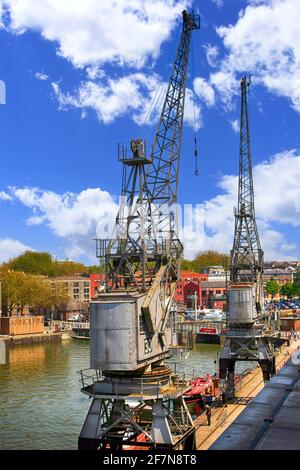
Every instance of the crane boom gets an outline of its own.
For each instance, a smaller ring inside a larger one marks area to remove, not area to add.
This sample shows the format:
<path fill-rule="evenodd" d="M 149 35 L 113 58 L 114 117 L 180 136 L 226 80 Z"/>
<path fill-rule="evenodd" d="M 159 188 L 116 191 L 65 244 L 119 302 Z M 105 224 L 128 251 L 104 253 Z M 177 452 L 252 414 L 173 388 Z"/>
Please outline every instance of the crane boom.
<path fill-rule="evenodd" d="M 119 159 L 123 164 L 122 199 L 116 222 L 114 237 L 110 240 L 98 240 L 97 245 L 97 254 L 101 260 L 105 260 L 106 288 L 90 304 L 90 368 L 102 371 L 104 379 L 95 381 L 92 391 L 88 386 L 82 388 L 93 400 L 78 441 L 79 449 L 95 449 L 99 448 L 120 449 L 130 442 L 137 446 L 141 437 L 148 448 L 173 448 L 189 450 L 195 448 L 195 427 L 182 395 L 191 385 L 184 377 L 181 381 L 164 362 L 169 355 L 173 343 L 176 314 L 171 315 L 171 304 L 176 285 L 182 246 L 177 234 L 176 205 L 187 69 L 191 30 L 200 28 L 200 16 L 184 11 L 182 32 L 152 152 L 147 156 L 146 143 L 139 139 L 132 140 L 129 146 L 119 144 Z M 136 398 L 139 404 L 133 405 L 127 398 Z M 149 413 L 151 413 L 151 424 L 149 427 Z"/>
<path fill-rule="evenodd" d="M 146 143 L 140 139 L 132 140 L 129 146 L 119 145 L 119 159 L 123 164 L 122 197 L 114 234 L 111 240 L 97 242 L 97 256 L 105 261 L 106 281 L 106 291 L 123 288 L 134 289 L 144 292 L 151 286 L 156 275 L 162 266 L 168 265 L 164 275 L 166 290 L 170 290 L 170 282 L 178 277 L 178 261 L 183 250 L 178 234 L 176 209 L 179 165 L 183 123 L 187 73 L 191 34 L 192 30 L 201 28 L 199 15 L 185 11 L 182 14 L 182 31 L 154 142 L 150 156 L 147 156 Z"/>
<path fill-rule="evenodd" d="M 152 201 L 157 210 L 165 209 L 161 215 L 158 229 L 162 235 L 163 232 L 166 239 L 178 239 L 177 232 L 177 218 L 176 211 L 178 180 L 178 173 L 180 161 L 181 146 L 186 88 L 186 84 L 191 32 L 196 29 L 200 29 L 200 19 L 198 15 L 188 13 L 184 10 L 183 17 L 182 33 L 168 86 L 164 103 L 152 151 L 152 165 L 148 170 L 147 179 Z M 181 253 L 179 244 L 177 244 L 178 252 L 174 255 L 178 257 Z M 153 213 L 155 221 L 157 219 Z"/>

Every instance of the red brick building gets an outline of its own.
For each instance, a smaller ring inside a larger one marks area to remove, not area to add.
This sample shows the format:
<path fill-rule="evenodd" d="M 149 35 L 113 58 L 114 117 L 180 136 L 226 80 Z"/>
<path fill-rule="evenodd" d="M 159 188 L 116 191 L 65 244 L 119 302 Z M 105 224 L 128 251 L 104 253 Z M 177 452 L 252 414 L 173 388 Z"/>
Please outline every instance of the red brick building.
<path fill-rule="evenodd" d="M 194 304 L 195 293 L 197 296 L 197 302 L 200 307 L 202 304 L 201 283 L 207 281 L 208 277 L 208 274 L 201 274 L 191 271 L 181 271 L 181 279 L 182 280 L 178 281 L 176 291 L 173 299 L 177 302 L 183 303 L 188 308 L 192 307 Z"/>
<path fill-rule="evenodd" d="M 201 303 L 202 308 L 220 309 L 223 310 L 227 300 L 226 291 L 226 281 L 204 281 L 201 286 L 201 293 L 202 305 Z"/>
<path fill-rule="evenodd" d="M 209 281 L 209 273 L 202 274 L 191 271 L 181 271 L 181 279 L 178 281 L 176 290 L 174 296 L 174 301 L 182 304 L 188 308 L 193 308 L 195 301 L 195 293 L 197 297 L 197 303 L 200 308 L 218 308 L 223 309 L 226 300 L 225 296 L 226 286 L 226 282 L 218 281 Z M 90 291 L 92 299 L 97 296 L 97 290 L 100 286 L 100 274 L 90 274 Z M 105 275 L 102 275 L 102 282 L 105 283 Z"/>

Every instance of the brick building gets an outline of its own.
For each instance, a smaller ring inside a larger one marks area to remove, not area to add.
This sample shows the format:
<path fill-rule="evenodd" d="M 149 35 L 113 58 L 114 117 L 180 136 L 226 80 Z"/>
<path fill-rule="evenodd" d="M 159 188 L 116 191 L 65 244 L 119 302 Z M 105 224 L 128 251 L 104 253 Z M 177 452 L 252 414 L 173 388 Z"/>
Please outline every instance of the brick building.
<path fill-rule="evenodd" d="M 56 283 L 61 283 L 66 293 L 71 301 L 80 302 L 86 302 L 88 303 L 91 299 L 91 282 L 89 277 L 79 276 L 75 275 L 73 276 L 65 276 L 54 278 L 49 279 L 51 283 L 51 287 L 55 288 Z"/>
<path fill-rule="evenodd" d="M 208 280 L 208 274 L 202 274 L 191 271 L 181 271 L 181 279 L 178 281 L 176 291 L 174 297 L 174 301 L 184 304 L 188 308 L 192 307 L 194 304 L 195 293 L 197 296 L 197 302 L 200 307 L 202 302 L 201 293 L 201 283 Z"/>
<path fill-rule="evenodd" d="M 296 269 L 292 267 L 288 267 L 284 268 L 268 268 L 264 270 L 263 277 L 264 286 L 266 286 L 268 280 L 273 280 L 277 282 L 279 286 L 279 287 L 283 285 L 288 282 L 293 282 L 294 280 L 294 276 Z M 278 300 L 281 296 L 279 290 L 278 292 L 273 298 Z M 265 294 L 267 299 L 271 300 L 272 296 L 270 295 Z"/>
<path fill-rule="evenodd" d="M 206 308 L 219 309 L 223 310 L 227 300 L 226 291 L 227 288 L 226 281 L 213 281 L 210 280 L 202 282 L 201 287 L 201 293 L 202 305 L 201 303 L 202 308 Z"/>

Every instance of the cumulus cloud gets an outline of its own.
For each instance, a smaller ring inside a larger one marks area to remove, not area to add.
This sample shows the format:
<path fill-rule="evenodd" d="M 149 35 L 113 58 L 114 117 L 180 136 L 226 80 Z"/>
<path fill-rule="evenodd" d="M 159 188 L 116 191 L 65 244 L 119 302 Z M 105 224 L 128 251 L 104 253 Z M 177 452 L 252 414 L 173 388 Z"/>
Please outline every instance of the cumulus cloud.
<path fill-rule="evenodd" d="M 0 191 L 0 200 L 7 201 L 11 200 L 11 197 L 9 193 L 8 195 L 8 193 L 4 191 Z"/>
<path fill-rule="evenodd" d="M 218 73 L 234 76 L 245 72 L 254 74 L 256 83 L 263 85 L 274 94 L 288 98 L 292 107 L 300 113 L 300 31 L 299 27 L 300 17 L 299 0 L 266 0 L 264 1 L 252 1 L 245 10 L 240 13 L 238 21 L 232 25 L 218 27 L 217 32 L 222 39 L 227 52 L 226 56 L 223 60 Z M 228 86 L 226 90 L 223 85 L 222 92 L 229 102 L 233 94 L 232 86 Z M 219 90 L 222 83 L 214 74 L 210 79 Z"/>
<path fill-rule="evenodd" d="M 57 48 L 57 54 L 71 62 L 75 68 L 82 68 L 87 78 L 74 90 L 63 90 L 63 81 L 52 83 L 52 88 L 61 109 L 80 108 L 82 118 L 86 118 L 88 109 L 93 109 L 101 122 L 108 124 L 127 113 L 139 125 L 143 124 L 153 98 L 162 80 L 151 70 L 159 54 L 162 43 L 167 40 L 181 16 L 181 12 L 190 6 L 192 0 L 120 0 L 116 2 L 107 2 L 96 0 L 85 2 L 78 0 L 69 1 L 40 0 L 36 9 L 36 0 L 6 0 L 5 4 L 9 12 L 9 19 L 6 26 L 7 30 L 20 35 L 29 30 L 37 31 L 46 39 L 53 42 Z M 185 121 L 197 129 L 202 125 L 201 110 L 198 103 L 193 104 L 189 90 L 187 91 Z M 157 104 L 149 120 L 150 125 L 157 117 L 160 109 Z M 34 75 L 39 80 L 48 80 L 49 76 L 40 71 Z M 124 67 L 130 67 L 137 71 L 125 74 Z M 141 72 L 142 67 L 146 67 L 147 72 Z M 111 67 L 107 72 L 107 65 Z"/>
<path fill-rule="evenodd" d="M 18 256 L 24 252 L 28 250 L 33 251 L 31 247 L 27 246 L 19 241 L 7 238 L 5 239 L 1 239 L 0 242 L 0 263 L 6 262 L 10 259 Z"/>
<path fill-rule="evenodd" d="M 118 205 L 109 193 L 98 188 L 93 189 L 89 188 L 77 194 L 68 192 L 63 194 L 58 194 L 52 191 L 42 190 L 38 188 L 12 188 L 11 191 L 15 198 L 32 211 L 33 215 L 27 218 L 27 225 L 38 225 L 44 223 L 51 229 L 53 233 L 65 241 L 66 245 L 66 255 L 71 258 L 77 258 L 81 256 L 86 256 L 93 260 L 95 257 L 95 248 L 92 239 L 97 237 L 104 238 L 109 238 L 113 221 L 118 209 Z"/>
<path fill-rule="evenodd" d="M 210 75 L 210 84 L 215 88 L 219 95 L 221 101 L 225 109 L 230 110 L 233 108 L 233 97 L 239 94 L 240 89 L 239 84 L 239 80 L 235 76 L 232 70 L 224 66 L 225 67 L 217 72 Z"/>
<path fill-rule="evenodd" d="M 159 55 L 161 43 L 169 37 L 170 33 L 182 11 L 191 2 L 187 0 L 120 0 L 113 2 L 94 0 L 85 1 L 79 0 L 68 1 L 64 0 L 6 0 L 11 20 L 9 26 L 10 30 L 17 34 L 21 34 L 30 29 L 40 32 L 43 37 L 58 44 L 57 53 L 72 62 L 75 67 L 82 67 L 93 64 L 115 63 L 121 66 L 126 65 L 140 67 L 144 65 L 148 59 L 155 59 Z"/>
<path fill-rule="evenodd" d="M 207 106 L 213 106 L 215 103 L 215 94 L 214 90 L 203 77 L 196 77 L 194 81 L 194 88 L 195 92 L 199 98 L 205 102 Z"/>
<path fill-rule="evenodd" d="M 79 88 L 73 94 L 63 93 L 61 89 L 57 83 L 52 83 L 53 89 L 62 109 L 65 109 L 71 106 L 82 109 L 93 109 L 97 114 L 99 120 L 104 123 L 107 124 L 126 113 L 130 114 L 136 123 L 140 124 L 144 121 L 146 111 L 149 107 L 159 84 L 159 78 L 154 74 L 147 76 L 141 73 L 135 73 L 130 75 L 114 79 L 108 78 L 97 83 L 89 80 L 81 84 Z"/>
<path fill-rule="evenodd" d="M 73 258 L 87 257 L 94 261 L 94 248 L 93 237 L 110 238 L 118 208 L 118 203 L 113 196 L 99 188 L 87 189 L 77 194 L 71 193 L 60 194 L 36 188 L 11 188 L 12 196 L 30 209 L 31 213 L 27 219 L 28 225 L 46 224 L 54 234 L 64 240 L 66 256 Z M 285 234 L 290 227 L 300 228 L 300 187 L 297 183 L 300 178 L 300 155 L 293 149 L 278 154 L 254 167 L 255 203 L 258 227 L 262 245 L 266 259 L 299 258 L 300 246 L 290 242 Z M 219 194 L 194 208 L 184 212 L 180 217 L 179 223 L 184 222 L 181 231 L 187 257 L 192 258 L 199 250 L 212 249 L 228 252 L 232 248 L 234 224 L 233 208 L 237 205 L 238 176 L 224 175 L 218 182 Z"/>
<path fill-rule="evenodd" d="M 117 118 L 128 113 L 137 125 L 143 125 L 147 120 L 147 124 L 151 124 L 156 121 L 161 111 L 162 99 L 155 99 L 156 93 L 160 87 L 164 93 L 167 84 L 161 83 L 159 75 L 151 74 L 147 75 L 140 72 L 117 78 L 107 78 L 100 81 L 102 82 L 87 81 L 81 84 L 79 88 L 72 94 L 63 92 L 58 83 L 52 83 L 54 93 L 59 102 L 61 109 L 67 109 L 73 107 L 82 109 L 85 113 L 87 109 L 91 109 L 95 111 L 99 120 L 105 124 L 109 124 Z M 185 122 L 193 127 L 194 123 L 194 108 L 195 110 L 195 128 L 198 129 L 202 124 L 201 110 L 198 104 L 193 101 L 193 95 L 191 90 L 187 89 L 186 93 L 185 108 Z"/>
<path fill-rule="evenodd" d="M 300 188 L 297 183 L 300 177 L 300 156 L 294 149 L 275 155 L 270 159 L 255 166 L 254 171 L 255 201 L 257 221 L 262 245 L 266 259 L 279 259 L 295 257 L 299 257 L 299 246 L 288 242 L 282 232 L 275 228 L 279 223 L 286 227 L 291 226 L 300 227 Z M 212 249 L 228 251 L 232 245 L 234 224 L 233 209 L 237 204 L 238 176 L 226 175 L 220 179 L 219 184 L 222 193 L 205 202 L 205 231 L 204 244 L 200 249 Z M 276 180 L 276 185 L 272 184 Z"/>

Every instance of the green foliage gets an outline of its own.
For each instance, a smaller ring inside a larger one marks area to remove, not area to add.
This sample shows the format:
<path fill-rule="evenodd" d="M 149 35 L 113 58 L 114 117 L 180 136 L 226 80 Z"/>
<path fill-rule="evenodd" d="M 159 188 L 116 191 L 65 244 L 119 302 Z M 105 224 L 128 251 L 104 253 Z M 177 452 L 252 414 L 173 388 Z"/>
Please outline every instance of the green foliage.
<path fill-rule="evenodd" d="M 271 295 L 272 298 L 278 293 L 279 289 L 279 285 L 277 281 L 273 279 L 270 279 L 269 281 L 268 279 L 265 289 L 267 293 L 267 294 Z"/>
<path fill-rule="evenodd" d="M 5 265 L 12 270 L 37 275 L 43 275 L 53 277 L 57 277 L 67 275 L 71 275 L 75 273 L 87 273 L 94 272 L 96 267 L 87 267 L 81 263 L 70 261 L 64 261 L 62 262 L 54 261 L 49 253 L 43 252 L 37 252 L 27 251 L 18 257 L 11 260 Z"/>
<path fill-rule="evenodd" d="M 100 270 L 100 266 L 98 265 L 94 265 L 87 267 L 87 270 L 88 274 L 99 274 Z M 103 273 L 104 271 L 104 265 L 102 271 Z"/>
<path fill-rule="evenodd" d="M 290 299 L 296 296 L 299 296 L 299 287 L 293 283 L 289 282 L 287 282 L 280 287 L 280 294 L 283 296 L 287 297 L 287 299 Z"/>
<path fill-rule="evenodd" d="M 294 275 L 294 285 L 298 287 L 300 290 L 300 268 L 299 266 L 296 270 L 296 271 Z"/>
<path fill-rule="evenodd" d="M 187 260 L 183 259 L 181 263 L 181 270 L 188 270 L 200 273 L 203 272 L 204 268 L 210 266 L 223 266 L 224 268 L 228 268 L 230 264 L 230 258 L 229 254 L 219 253 L 221 252 L 210 250 L 206 250 L 208 251 L 199 252 L 193 260 Z"/>
<path fill-rule="evenodd" d="M 0 271 L 2 286 L 2 306 L 4 315 L 10 316 L 13 311 L 23 312 L 25 306 L 31 307 L 34 311 L 38 311 L 39 308 L 52 308 L 57 304 L 68 301 L 68 296 L 63 289 L 63 284 L 59 282 L 56 282 L 54 288 L 51 285 L 51 281 L 40 276 L 28 274 L 10 269 L 6 266 L 2 266 Z"/>

